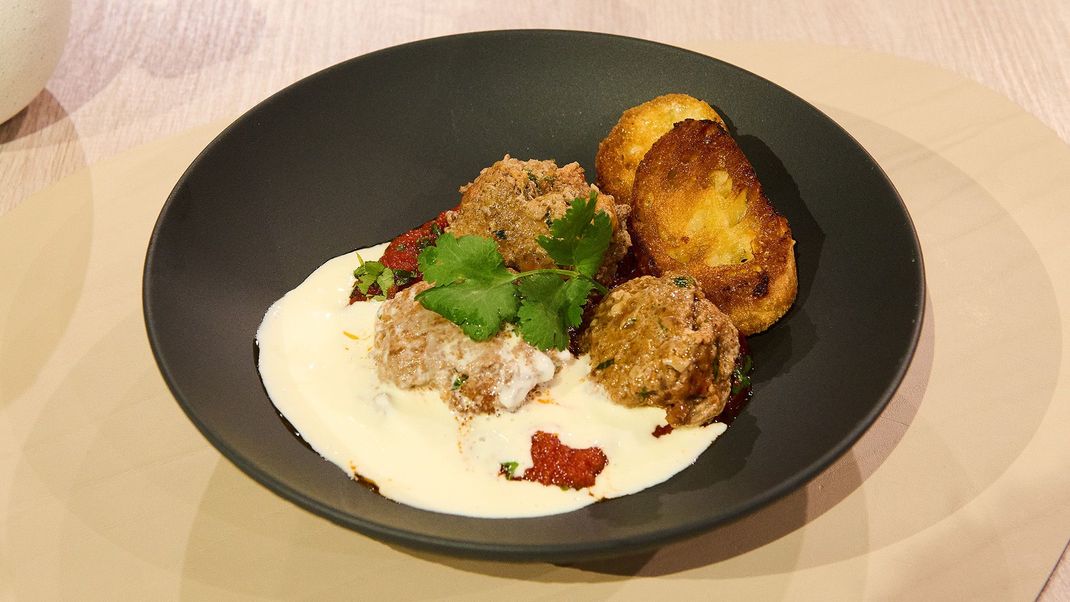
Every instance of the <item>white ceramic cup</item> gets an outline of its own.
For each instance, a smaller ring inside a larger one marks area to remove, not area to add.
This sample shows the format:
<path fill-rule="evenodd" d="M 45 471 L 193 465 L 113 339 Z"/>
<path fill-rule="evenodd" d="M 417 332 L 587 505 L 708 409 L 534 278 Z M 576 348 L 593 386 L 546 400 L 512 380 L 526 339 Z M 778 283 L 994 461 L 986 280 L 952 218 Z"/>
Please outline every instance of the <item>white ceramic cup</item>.
<path fill-rule="evenodd" d="M 71 0 L 0 0 L 0 123 L 9 119 L 30 103 L 43 89 L 57 64 L 66 42 L 70 23 Z"/>

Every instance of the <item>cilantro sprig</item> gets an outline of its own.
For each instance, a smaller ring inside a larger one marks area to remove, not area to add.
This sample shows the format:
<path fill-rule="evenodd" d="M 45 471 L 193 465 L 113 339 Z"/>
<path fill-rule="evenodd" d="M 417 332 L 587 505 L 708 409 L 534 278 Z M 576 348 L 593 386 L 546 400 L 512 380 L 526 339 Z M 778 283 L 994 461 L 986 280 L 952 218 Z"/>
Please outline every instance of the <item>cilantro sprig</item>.
<path fill-rule="evenodd" d="M 503 476 L 508 480 L 516 480 L 521 479 L 515 473 L 519 466 L 519 463 L 515 461 L 509 461 L 505 462 L 501 462 L 500 465 L 499 474 Z"/>
<path fill-rule="evenodd" d="M 363 295 L 367 296 L 374 286 L 378 286 L 378 291 L 373 291 L 370 298 L 374 300 L 385 300 L 388 292 L 395 285 L 395 274 L 392 269 L 377 261 L 366 261 L 358 254 L 359 267 L 355 269 L 353 274 L 356 279 L 355 288 Z"/>
<path fill-rule="evenodd" d="M 424 279 L 435 285 L 415 297 L 424 307 L 454 322 L 471 338 L 478 341 L 489 339 L 500 331 L 503 323 L 514 323 L 523 339 L 542 350 L 568 348 L 568 329 L 580 325 L 583 308 L 591 291 L 609 292 L 593 278 L 601 266 L 612 235 L 611 223 L 608 214 L 596 210 L 597 193 L 593 191 L 587 199 L 575 198 L 564 215 L 550 224 L 550 236 L 541 236 L 536 240 L 558 267 L 532 270 L 516 273 L 507 268 L 495 242 L 488 238 L 477 236 L 456 237 L 449 233 L 439 236 L 434 245 L 423 250 L 417 259 Z"/>

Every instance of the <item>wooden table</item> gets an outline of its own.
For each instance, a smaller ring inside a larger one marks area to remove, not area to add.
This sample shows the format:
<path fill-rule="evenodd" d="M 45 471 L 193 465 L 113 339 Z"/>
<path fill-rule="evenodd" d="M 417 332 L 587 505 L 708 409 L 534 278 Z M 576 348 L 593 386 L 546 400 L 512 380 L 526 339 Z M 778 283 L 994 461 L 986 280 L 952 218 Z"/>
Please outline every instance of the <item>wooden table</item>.
<path fill-rule="evenodd" d="M 1054 130 L 1063 141 L 1070 141 L 1070 2 L 1039 0 L 1014 9 L 1007 3 L 952 1 L 811 0 L 786 7 L 772 0 L 749 2 L 534 2 L 500 3 L 453 0 L 433 2 L 354 3 L 335 0 L 312 3 L 229 0 L 181 1 L 162 4 L 87 0 L 75 2 L 68 47 L 48 87 L 21 113 L 0 126 L 0 214 L 10 211 L 35 192 L 82 168 L 142 144 L 207 123 L 233 117 L 288 84 L 331 64 L 377 49 L 427 37 L 476 30 L 537 27 L 602 31 L 679 44 L 701 39 L 801 41 L 878 51 L 934 64 L 973 79 L 1005 95 Z M 1048 600 L 1070 599 L 1070 560 L 1065 552 L 1040 598 Z"/>
<path fill-rule="evenodd" d="M 312 3 L 211 0 L 154 4 L 100 0 L 75 1 L 68 47 L 48 87 L 28 109 L 0 127 L 0 213 L 15 206 L 28 195 L 81 167 L 142 143 L 204 123 L 235 116 L 286 85 L 331 64 L 381 48 L 427 37 L 477 30 L 537 27 L 601 31 L 678 44 L 697 39 L 760 40 L 798 40 L 876 50 L 932 63 L 974 79 L 1006 95 L 1055 130 L 1066 141 L 1070 136 L 1070 4 L 1057 0 L 1038 0 L 1016 9 L 999 2 L 910 0 L 902 2 L 815 0 L 786 5 L 774 0 L 751 2 L 609 2 L 522 1 L 504 9 L 492 2 L 450 0 L 434 2 L 356 3 L 337 0 Z"/>

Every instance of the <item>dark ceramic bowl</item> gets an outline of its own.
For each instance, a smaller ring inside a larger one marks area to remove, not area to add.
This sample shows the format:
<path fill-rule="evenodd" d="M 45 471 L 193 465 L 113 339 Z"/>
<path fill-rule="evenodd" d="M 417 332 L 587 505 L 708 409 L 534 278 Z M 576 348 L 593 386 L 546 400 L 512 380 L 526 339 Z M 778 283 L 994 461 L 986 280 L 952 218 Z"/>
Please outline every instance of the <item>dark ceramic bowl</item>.
<path fill-rule="evenodd" d="M 564 561 L 634 552 L 693 535 L 752 511 L 805 484 L 856 441 L 886 405 L 903 376 L 918 339 L 923 307 L 923 270 L 918 242 L 904 205 L 878 165 L 844 130 L 808 103 L 754 74 L 703 55 L 636 39 L 562 31 L 504 31 L 432 39 L 375 52 L 323 70 L 268 98 L 221 133 L 188 168 L 165 204 L 149 244 L 144 274 L 144 311 L 151 344 L 162 373 L 182 408 L 205 437 L 243 471 L 282 497 L 341 525 L 393 543 L 452 554 L 496 559 Z M 753 400 L 727 432 L 688 469 L 657 487 L 562 515 L 529 519 L 488 520 L 438 514 L 395 503 L 352 481 L 290 434 L 265 394 L 254 361 L 254 334 L 267 307 L 328 258 L 393 237 L 458 203 L 457 188 L 503 155 L 580 162 L 592 177 L 596 147 L 625 109 L 667 92 L 684 92 L 709 101 L 725 116 L 775 206 L 789 219 L 796 242 L 800 294 L 790 313 L 769 331 L 751 339 L 755 368 Z"/>

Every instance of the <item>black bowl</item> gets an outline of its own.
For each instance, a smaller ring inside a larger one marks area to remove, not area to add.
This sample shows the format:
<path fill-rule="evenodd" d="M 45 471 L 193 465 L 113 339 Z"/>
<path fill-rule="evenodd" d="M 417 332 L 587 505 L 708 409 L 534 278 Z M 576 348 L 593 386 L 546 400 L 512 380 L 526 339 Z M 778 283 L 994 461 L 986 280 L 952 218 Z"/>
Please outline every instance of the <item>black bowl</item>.
<path fill-rule="evenodd" d="M 808 103 L 754 74 L 703 55 L 640 40 L 597 34 L 554 31 L 505 31 L 436 38 L 383 50 L 330 67 L 277 93 L 238 119 L 212 142 L 185 172 L 164 206 L 149 244 L 144 275 L 144 309 L 149 337 L 161 371 L 182 408 L 207 439 L 244 472 L 288 500 L 344 526 L 390 542 L 447 553 L 496 559 L 562 561 L 632 552 L 692 535 L 750 512 L 806 483 L 856 441 L 888 402 L 904 374 L 919 336 L 923 306 L 923 273 L 919 245 L 904 205 L 878 165 L 844 130 Z M 795 306 L 776 326 L 751 340 L 756 365 L 753 400 L 733 425 L 693 466 L 658 487 L 561 515 L 540 518 L 492 520 L 438 514 L 391 502 L 354 482 L 288 432 L 263 390 L 254 361 L 254 333 L 267 307 L 328 258 L 388 239 L 428 219 L 459 201 L 458 188 L 503 155 L 580 162 L 592 176 L 596 147 L 625 109 L 667 92 L 684 92 L 709 101 L 723 113 L 775 206 L 790 220 L 796 243 L 800 288 Z"/>

